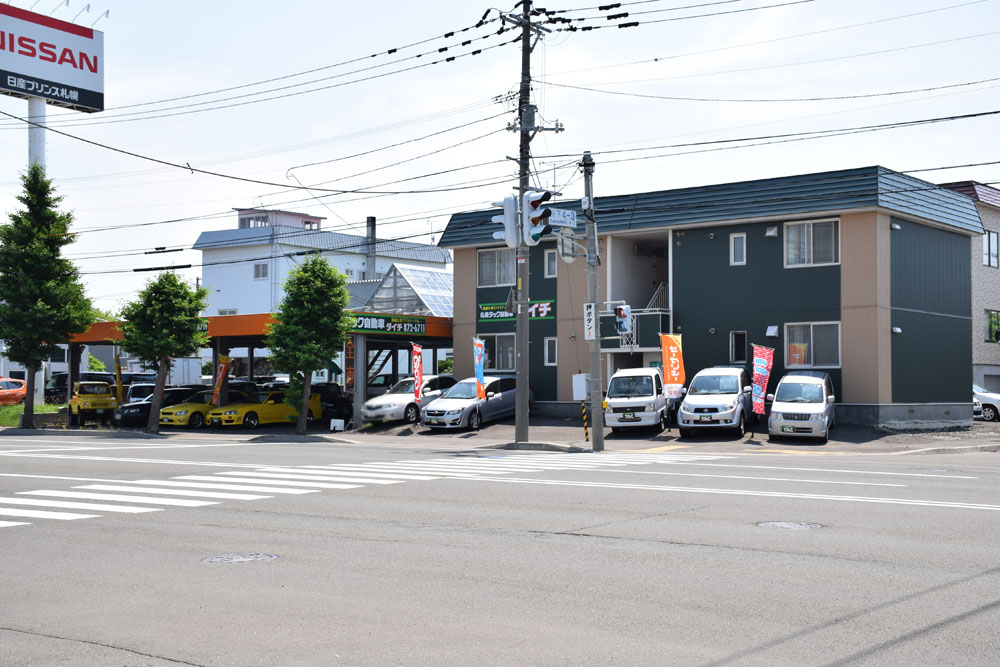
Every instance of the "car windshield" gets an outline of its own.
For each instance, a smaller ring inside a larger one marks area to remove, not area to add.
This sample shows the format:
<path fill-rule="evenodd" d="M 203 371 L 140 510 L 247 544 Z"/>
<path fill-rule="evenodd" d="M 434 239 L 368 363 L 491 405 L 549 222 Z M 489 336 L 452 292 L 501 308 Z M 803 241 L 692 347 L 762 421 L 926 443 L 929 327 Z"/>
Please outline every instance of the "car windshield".
<path fill-rule="evenodd" d="M 390 394 L 410 394 L 414 393 L 414 380 L 410 379 L 406 379 L 395 384 L 388 392 Z"/>
<path fill-rule="evenodd" d="M 443 398 L 458 399 L 471 399 L 477 397 L 476 385 L 476 381 L 464 381 L 456 384 L 443 395 Z"/>
<path fill-rule="evenodd" d="M 738 378 L 734 375 L 699 375 L 694 378 L 688 390 L 688 395 L 739 394 Z"/>
<path fill-rule="evenodd" d="M 818 403 L 823 403 L 822 389 L 822 385 L 814 383 L 782 382 L 778 387 L 774 401 L 779 402 Z"/>
<path fill-rule="evenodd" d="M 188 398 L 186 402 L 196 404 L 206 404 L 210 403 L 214 392 L 212 391 L 202 391 Z M 232 393 L 229 398 L 233 398 Z"/>
<path fill-rule="evenodd" d="M 283 399 L 283 395 L 274 393 L 255 393 L 237 402 L 246 403 L 264 404 L 267 400 L 272 399 L 279 402 Z"/>
<path fill-rule="evenodd" d="M 79 394 L 86 394 L 97 395 L 102 394 L 110 394 L 110 386 L 102 383 L 85 383 L 79 385 Z"/>
<path fill-rule="evenodd" d="M 130 393 L 133 398 L 137 400 L 152 394 L 155 388 L 155 385 L 133 385 L 130 390 Z"/>
<path fill-rule="evenodd" d="M 974 384 L 973 383 L 973 387 L 974 393 L 989 393 L 986 389 L 978 385 Z"/>
<path fill-rule="evenodd" d="M 610 383 L 607 395 L 608 398 L 627 398 L 653 396 L 653 380 L 651 376 L 644 375 L 642 376 L 621 376 L 613 377 Z"/>

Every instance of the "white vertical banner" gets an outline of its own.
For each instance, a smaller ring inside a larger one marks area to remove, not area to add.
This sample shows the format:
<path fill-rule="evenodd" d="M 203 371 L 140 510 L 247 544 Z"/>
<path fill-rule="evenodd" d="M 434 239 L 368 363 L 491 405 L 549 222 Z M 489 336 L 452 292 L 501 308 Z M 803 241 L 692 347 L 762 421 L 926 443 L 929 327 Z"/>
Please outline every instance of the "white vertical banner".
<path fill-rule="evenodd" d="M 584 340 L 597 340 L 597 318 L 596 305 L 593 303 L 584 303 Z"/>

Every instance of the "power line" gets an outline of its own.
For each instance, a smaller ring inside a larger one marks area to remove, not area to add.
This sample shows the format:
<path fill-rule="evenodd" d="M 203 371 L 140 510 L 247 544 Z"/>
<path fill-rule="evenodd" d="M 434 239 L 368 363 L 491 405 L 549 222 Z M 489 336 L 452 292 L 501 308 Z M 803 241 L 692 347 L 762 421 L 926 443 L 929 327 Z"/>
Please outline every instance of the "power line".
<path fill-rule="evenodd" d="M 554 31 L 569 31 L 569 32 L 598 30 L 608 28 L 616 28 L 620 29 L 636 27 L 643 25 L 680 21 L 756 11 L 809 3 L 816 0 L 790 0 L 792 1 L 777 4 L 741 9 L 737 9 L 696 15 L 639 21 L 632 21 L 611 25 L 594 25 L 578 26 L 572 25 L 572 21 L 579 21 L 590 20 L 594 18 L 603 18 L 607 20 L 614 20 L 628 17 L 628 14 L 603 17 L 588 17 L 576 19 L 556 17 L 544 23 L 551 24 L 568 23 L 565 27 L 553 28 Z"/>

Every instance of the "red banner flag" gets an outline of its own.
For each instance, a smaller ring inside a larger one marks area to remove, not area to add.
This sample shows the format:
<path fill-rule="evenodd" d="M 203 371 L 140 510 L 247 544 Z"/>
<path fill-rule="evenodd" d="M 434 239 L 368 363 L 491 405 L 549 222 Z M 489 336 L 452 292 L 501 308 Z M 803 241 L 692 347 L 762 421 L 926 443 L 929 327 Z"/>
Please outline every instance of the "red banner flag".
<path fill-rule="evenodd" d="M 414 381 L 414 391 L 416 403 L 419 403 L 421 398 L 421 389 L 423 382 L 422 347 L 413 343 L 412 350 Z"/>
<path fill-rule="evenodd" d="M 765 414 L 765 401 L 766 389 L 772 367 L 774 348 L 752 345 L 753 355 L 753 381 L 752 394 L 753 412 L 761 415 Z"/>
<path fill-rule="evenodd" d="M 220 398 L 222 384 L 227 374 L 231 359 L 228 356 L 220 355 L 218 360 L 218 364 L 216 370 L 216 377 L 214 390 L 212 400 L 212 405 L 218 406 Z"/>

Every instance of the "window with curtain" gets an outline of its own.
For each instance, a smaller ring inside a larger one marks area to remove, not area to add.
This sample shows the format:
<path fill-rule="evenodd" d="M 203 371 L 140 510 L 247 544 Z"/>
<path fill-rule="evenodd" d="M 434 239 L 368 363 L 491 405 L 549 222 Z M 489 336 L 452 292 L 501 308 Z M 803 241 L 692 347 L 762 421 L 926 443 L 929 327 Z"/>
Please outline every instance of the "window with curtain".
<path fill-rule="evenodd" d="M 839 221 L 835 220 L 809 222 L 786 223 L 784 227 L 785 267 L 795 267 L 835 264 L 839 263 Z"/>
<path fill-rule="evenodd" d="M 806 367 L 827 368 L 840 366 L 840 322 L 822 322 L 820 323 L 798 323 L 785 325 L 785 367 Z"/>

